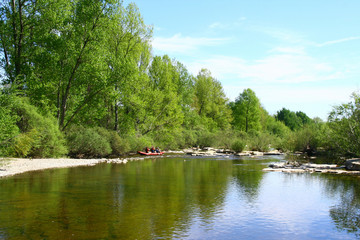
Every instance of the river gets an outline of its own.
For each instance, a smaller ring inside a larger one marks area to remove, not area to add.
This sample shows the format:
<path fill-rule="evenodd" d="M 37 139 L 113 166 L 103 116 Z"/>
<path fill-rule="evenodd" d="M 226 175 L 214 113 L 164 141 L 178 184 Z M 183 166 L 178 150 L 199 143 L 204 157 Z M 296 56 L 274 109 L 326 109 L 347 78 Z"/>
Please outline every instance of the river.
<path fill-rule="evenodd" d="M 283 161 L 283 157 L 260 157 L 256 158 L 224 157 L 199 157 L 175 156 L 173 157 L 147 158 L 122 164 L 99 164 L 95 166 L 45 170 L 26 173 L 6 178 L 0 179 L 0 239 L 253 239 L 355 239 L 360 237 L 360 182 L 358 177 L 323 174 L 267 172 L 261 171 L 271 162 Z"/>

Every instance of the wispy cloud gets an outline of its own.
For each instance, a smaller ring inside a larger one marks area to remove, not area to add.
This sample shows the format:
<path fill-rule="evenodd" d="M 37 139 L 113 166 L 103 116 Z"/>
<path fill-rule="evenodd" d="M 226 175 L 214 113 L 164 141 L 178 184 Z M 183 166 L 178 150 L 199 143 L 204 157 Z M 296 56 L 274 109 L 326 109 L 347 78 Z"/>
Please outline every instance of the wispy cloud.
<path fill-rule="evenodd" d="M 277 53 L 294 54 L 305 54 L 305 48 L 301 46 L 299 47 L 276 47 L 270 50 L 269 49 L 269 53 Z"/>
<path fill-rule="evenodd" d="M 189 68 L 193 73 L 198 71 L 202 67 L 210 69 L 214 75 L 216 77 L 220 79 L 231 79 L 241 81 L 253 82 L 270 84 L 289 83 L 319 82 L 336 78 L 338 75 L 332 67 L 327 63 L 322 62 L 305 54 L 275 53 L 264 58 L 253 61 L 248 61 L 241 58 L 225 56 L 215 56 L 211 58 L 202 60 L 195 63 L 191 63 Z"/>
<path fill-rule="evenodd" d="M 307 41 L 304 35 L 299 32 L 295 32 L 287 29 L 278 28 L 274 27 L 270 27 L 257 25 L 251 25 L 246 28 L 250 31 L 252 31 L 267 35 L 268 36 L 277 40 L 290 44 L 306 43 Z"/>
<path fill-rule="evenodd" d="M 219 29 L 222 30 L 232 30 L 237 27 L 242 25 L 247 19 L 246 17 L 241 17 L 239 18 L 233 22 L 226 23 L 216 22 L 213 23 L 208 26 L 210 29 L 215 30 Z"/>
<path fill-rule="evenodd" d="M 329 41 L 319 44 L 316 45 L 320 47 L 336 44 L 355 40 L 360 40 L 360 36 L 357 36 L 353 37 L 343 38 L 341 39 Z"/>
<path fill-rule="evenodd" d="M 181 34 L 177 34 L 169 38 L 163 37 L 157 37 L 153 39 L 152 45 L 154 49 L 160 52 L 164 52 L 168 54 L 175 53 L 182 53 L 180 54 L 190 53 L 202 47 L 217 46 L 225 43 L 230 39 L 224 38 L 214 38 L 198 37 L 200 38 L 183 36 Z"/>

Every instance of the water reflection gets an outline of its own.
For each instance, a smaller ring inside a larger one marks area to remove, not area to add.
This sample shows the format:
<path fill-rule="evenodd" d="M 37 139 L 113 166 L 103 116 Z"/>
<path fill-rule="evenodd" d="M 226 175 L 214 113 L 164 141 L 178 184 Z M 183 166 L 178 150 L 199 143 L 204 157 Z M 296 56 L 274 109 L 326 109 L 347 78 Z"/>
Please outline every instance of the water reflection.
<path fill-rule="evenodd" d="M 358 179 L 328 175 L 265 173 L 261 170 L 273 159 L 261 158 L 257 159 L 181 158 L 169 158 L 157 159 L 153 158 L 121 165 L 102 164 L 98 166 L 51 170 L 25 174 L 10 178 L 0 179 L 0 239 L 174 239 L 232 239 L 236 238 L 271 239 L 286 239 L 290 237 L 295 239 L 328 237 L 336 239 L 359 236 L 359 199 L 360 193 Z"/>
<path fill-rule="evenodd" d="M 11 178 L 1 180 L 0 215 L 0 232 L 4 231 L 9 236 L 17 238 L 48 238 L 75 239 L 86 239 L 90 236 L 95 239 L 105 238 L 130 239 L 150 239 L 155 236 L 170 237 L 176 232 L 186 232 L 194 218 L 199 219 L 207 224 L 214 220 L 217 212 L 221 211 L 224 200 L 232 164 L 228 161 L 206 161 L 195 159 L 176 159 L 161 161 L 153 160 L 135 162 L 125 165 L 102 165 L 94 167 L 53 170 L 26 174 Z"/>
<path fill-rule="evenodd" d="M 264 173 L 261 170 L 265 167 L 261 163 L 262 161 L 251 159 L 241 159 L 239 160 L 234 160 L 234 164 L 233 173 L 234 180 L 241 194 L 247 198 L 248 204 L 252 202 L 257 198 L 259 189 L 261 185 L 261 181 Z"/>
<path fill-rule="evenodd" d="M 330 207 L 330 215 L 336 226 L 338 230 L 344 230 L 350 233 L 354 233 L 358 237 L 360 237 L 360 188 L 359 177 L 340 176 L 326 175 L 322 175 L 321 178 L 325 180 L 325 185 L 327 193 L 333 196 L 339 193 L 340 201 L 336 204 Z"/>

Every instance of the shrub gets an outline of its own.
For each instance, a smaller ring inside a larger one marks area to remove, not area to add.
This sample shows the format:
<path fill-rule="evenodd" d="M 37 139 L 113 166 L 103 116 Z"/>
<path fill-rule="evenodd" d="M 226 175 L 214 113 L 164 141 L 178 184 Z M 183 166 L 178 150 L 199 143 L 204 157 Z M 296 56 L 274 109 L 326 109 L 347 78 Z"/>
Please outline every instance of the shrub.
<path fill-rule="evenodd" d="M 244 140 L 240 139 L 236 139 L 233 143 L 232 142 L 231 149 L 236 152 L 241 152 L 245 149 L 246 145 L 246 142 Z"/>
<path fill-rule="evenodd" d="M 258 133 L 258 135 L 253 135 L 253 136 L 249 142 L 249 150 L 257 151 L 261 151 L 264 152 L 269 150 L 269 147 L 272 142 L 272 136 L 266 133 Z"/>
<path fill-rule="evenodd" d="M 111 155 L 121 155 L 127 153 L 129 150 L 130 152 L 130 144 L 126 140 L 121 138 L 115 131 L 114 131 L 110 133 L 110 143 L 112 151 Z"/>
<path fill-rule="evenodd" d="M 196 146 L 197 140 L 197 135 L 195 130 L 184 130 L 183 133 L 183 139 L 184 137 L 183 145 L 179 146 L 183 148 Z"/>
<path fill-rule="evenodd" d="M 235 133 L 232 131 L 218 131 L 215 135 L 215 143 L 214 147 L 223 148 L 227 149 L 231 148 L 233 143 L 234 143 Z"/>
<path fill-rule="evenodd" d="M 98 133 L 97 129 L 91 128 L 86 128 L 79 126 L 73 126 L 68 130 L 67 134 L 67 139 L 70 153 L 69 151 L 70 156 L 78 157 L 82 158 L 83 157 L 103 157 L 107 156 L 112 152 L 111 147 L 109 141 Z"/>
<path fill-rule="evenodd" d="M 153 133 L 153 138 L 155 142 L 155 145 L 160 146 L 165 149 L 172 149 L 174 150 L 179 148 L 185 145 L 185 140 L 183 134 L 183 133 L 180 129 L 164 130 L 166 129 Z"/>
<path fill-rule="evenodd" d="M 13 97 L 3 94 L 2 94 L 0 90 L 0 146 L 0 156 L 4 156 L 8 155 L 8 151 L 10 146 L 10 144 L 14 137 L 20 133 L 20 131 L 16 124 L 18 117 L 17 115 L 12 114 L 12 109 Z"/>
<path fill-rule="evenodd" d="M 21 133 L 12 139 L 7 152 L 7 156 L 28 157 L 58 157 L 67 153 L 64 136 L 59 129 L 55 119 L 49 115 L 44 116 L 39 113 L 38 109 L 30 104 L 26 98 L 22 98 L 16 97 L 11 109 L 16 118 L 16 125 Z"/>
<path fill-rule="evenodd" d="M 215 145 L 216 143 L 215 134 L 207 131 L 202 131 L 200 132 L 199 132 L 197 144 L 198 145 L 202 148 L 205 147 L 211 147 Z"/>
<path fill-rule="evenodd" d="M 39 138 L 40 137 L 38 132 L 34 129 L 33 129 L 28 132 L 17 135 L 14 139 L 11 146 L 9 147 L 8 151 L 8 155 L 16 157 L 24 157 L 28 156 L 34 146 L 38 144 L 35 143 L 38 142 Z"/>
<path fill-rule="evenodd" d="M 129 143 L 130 147 L 130 151 L 132 152 L 136 152 L 142 150 L 146 147 L 149 147 L 153 145 L 154 143 L 153 139 L 151 137 L 147 136 L 142 136 L 130 135 L 132 136 L 128 136 L 124 139 Z"/>

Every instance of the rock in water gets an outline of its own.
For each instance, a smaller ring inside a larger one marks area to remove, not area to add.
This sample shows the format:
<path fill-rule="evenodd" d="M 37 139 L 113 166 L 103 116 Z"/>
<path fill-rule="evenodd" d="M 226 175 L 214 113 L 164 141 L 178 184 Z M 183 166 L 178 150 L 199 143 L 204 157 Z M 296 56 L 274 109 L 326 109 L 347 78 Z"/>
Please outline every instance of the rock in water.
<path fill-rule="evenodd" d="M 355 159 L 350 159 L 345 162 L 345 168 L 348 170 L 355 170 L 359 171 L 360 169 L 360 158 L 353 158 Z"/>

